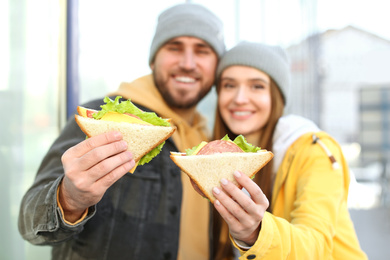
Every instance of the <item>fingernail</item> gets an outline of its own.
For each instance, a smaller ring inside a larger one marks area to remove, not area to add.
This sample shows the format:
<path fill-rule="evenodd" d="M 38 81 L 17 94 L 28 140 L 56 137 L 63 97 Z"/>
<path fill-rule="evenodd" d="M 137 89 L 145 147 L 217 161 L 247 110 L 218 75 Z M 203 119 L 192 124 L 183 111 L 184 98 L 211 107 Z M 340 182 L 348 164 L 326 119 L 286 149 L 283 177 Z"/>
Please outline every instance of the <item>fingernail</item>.
<path fill-rule="evenodd" d="M 227 185 L 228 183 L 228 181 L 224 178 L 223 177 L 220 181 L 223 185 Z"/>
<path fill-rule="evenodd" d="M 237 177 L 241 177 L 241 173 L 238 171 L 234 171 L 234 175 Z"/>
<path fill-rule="evenodd" d="M 126 143 L 128 142 L 122 141 L 121 142 L 121 147 L 122 145 L 123 149 L 127 149 L 128 144 Z"/>
<path fill-rule="evenodd" d="M 115 131 L 113 134 L 115 139 L 121 139 L 122 137 L 122 136 L 121 132 Z"/>
<path fill-rule="evenodd" d="M 218 195 L 219 193 L 220 195 L 220 190 L 216 187 L 213 188 L 214 193 Z"/>
<path fill-rule="evenodd" d="M 127 155 L 129 159 L 133 159 L 133 155 L 130 151 L 126 151 L 126 157 Z"/>
<path fill-rule="evenodd" d="M 219 201 L 220 200 L 215 200 L 215 204 L 218 206 L 221 205 Z"/>
<path fill-rule="evenodd" d="M 130 166 L 130 170 L 134 168 L 135 166 L 135 161 L 133 160 L 131 160 L 128 162 Z"/>

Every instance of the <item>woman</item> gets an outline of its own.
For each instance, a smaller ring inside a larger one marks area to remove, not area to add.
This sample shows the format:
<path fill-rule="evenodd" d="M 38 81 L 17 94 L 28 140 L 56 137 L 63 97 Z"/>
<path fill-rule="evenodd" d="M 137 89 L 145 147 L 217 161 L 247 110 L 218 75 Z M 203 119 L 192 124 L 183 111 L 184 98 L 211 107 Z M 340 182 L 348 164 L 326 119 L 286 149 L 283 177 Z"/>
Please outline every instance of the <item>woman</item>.
<path fill-rule="evenodd" d="M 274 159 L 256 175 L 254 182 L 238 171 L 234 173 L 237 180 L 245 189 L 241 190 L 226 180 L 221 180 L 223 190 L 215 188 L 214 193 L 217 199 L 214 206 L 228 225 L 231 239 L 235 247 L 239 249 L 243 259 L 367 259 L 366 255 L 360 248 L 347 207 L 347 200 L 349 181 L 348 167 L 339 144 L 326 133 L 319 130 L 313 122 L 298 116 L 283 116 L 283 111 L 288 98 L 290 75 L 286 54 L 280 47 L 247 42 L 242 42 L 227 52 L 221 60 L 217 72 L 218 105 L 214 133 L 215 139 L 220 139 L 227 133 L 231 139 L 240 134 L 244 135 L 248 142 L 274 152 Z M 219 220 L 217 227 L 223 230 L 224 222 Z"/>

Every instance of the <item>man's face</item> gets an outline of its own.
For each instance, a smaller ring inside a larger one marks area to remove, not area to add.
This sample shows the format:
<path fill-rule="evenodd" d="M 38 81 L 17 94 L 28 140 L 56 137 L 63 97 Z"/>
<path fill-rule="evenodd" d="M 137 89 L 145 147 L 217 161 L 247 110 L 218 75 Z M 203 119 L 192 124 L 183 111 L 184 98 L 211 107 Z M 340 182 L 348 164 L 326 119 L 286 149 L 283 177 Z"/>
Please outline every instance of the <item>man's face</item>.
<path fill-rule="evenodd" d="M 155 83 L 157 87 L 167 103 L 172 107 L 177 108 L 190 108 L 196 105 L 210 90 L 214 82 L 215 72 L 218 60 L 217 55 L 209 45 L 201 39 L 193 37 L 177 37 L 172 39 L 162 46 L 156 54 L 154 61 L 151 66 Z"/>

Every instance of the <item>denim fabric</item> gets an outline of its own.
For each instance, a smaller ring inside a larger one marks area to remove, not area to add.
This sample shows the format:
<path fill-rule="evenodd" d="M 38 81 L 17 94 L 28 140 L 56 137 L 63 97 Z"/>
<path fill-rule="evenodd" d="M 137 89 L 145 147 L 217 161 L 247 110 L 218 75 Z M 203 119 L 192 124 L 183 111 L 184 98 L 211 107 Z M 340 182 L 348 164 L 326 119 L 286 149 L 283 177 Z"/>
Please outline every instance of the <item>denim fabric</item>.
<path fill-rule="evenodd" d="M 85 135 L 81 131 L 73 119 L 70 119 L 66 126 L 45 157 L 38 172 L 34 183 L 25 195 L 22 201 L 19 218 L 19 229 L 23 238 L 34 244 L 53 246 L 52 258 L 57 260 L 68 259 L 176 259 L 178 246 L 180 219 L 180 210 L 182 191 L 180 170 L 169 157 L 169 152 L 177 150 L 171 139 L 167 140 L 160 154 L 149 163 L 138 167 L 133 175 L 128 173 L 107 190 L 101 201 L 96 205 L 90 208 L 86 219 L 76 225 L 72 226 L 63 222 L 56 201 L 56 190 L 64 174 L 61 162 L 61 155 L 70 147 L 85 139 Z M 103 104 L 101 100 L 96 100 L 82 106 L 97 109 Z"/>

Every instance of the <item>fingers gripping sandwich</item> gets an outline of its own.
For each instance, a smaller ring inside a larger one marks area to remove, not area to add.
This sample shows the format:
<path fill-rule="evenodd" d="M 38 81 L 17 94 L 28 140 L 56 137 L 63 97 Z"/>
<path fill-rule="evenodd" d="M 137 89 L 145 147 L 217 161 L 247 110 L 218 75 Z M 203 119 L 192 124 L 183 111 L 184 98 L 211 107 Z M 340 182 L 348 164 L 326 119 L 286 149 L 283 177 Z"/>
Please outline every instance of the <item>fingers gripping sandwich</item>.
<path fill-rule="evenodd" d="M 133 154 L 136 165 L 142 165 L 147 163 L 159 154 L 165 142 L 175 131 L 177 127 L 171 126 L 168 119 L 164 119 L 151 112 L 144 112 L 134 105 L 130 100 L 119 102 L 121 96 L 117 96 L 114 101 L 107 97 L 104 98 L 105 105 L 100 106 L 103 108 L 99 111 L 78 106 L 77 110 L 79 115 L 75 115 L 75 119 L 80 128 L 88 137 L 92 137 L 104 133 L 111 131 L 120 131 L 123 136 L 123 140 L 127 142 L 128 148 Z M 135 166 L 131 172 L 134 172 Z"/>
<path fill-rule="evenodd" d="M 212 192 L 213 187 L 220 187 L 220 180 L 224 178 L 232 182 L 237 186 L 241 188 L 233 176 L 234 171 L 238 170 L 251 178 L 273 158 L 273 153 L 247 143 L 244 137 L 240 135 L 233 141 L 226 135 L 223 139 L 208 142 L 203 142 L 194 148 L 186 150 L 186 153 L 171 152 L 170 157 L 181 170 L 187 174 L 209 200 L 213 203 L 215 199 Z"/>

